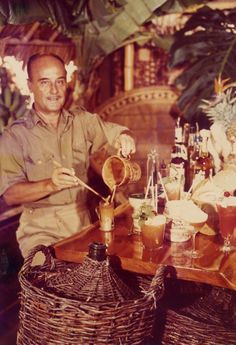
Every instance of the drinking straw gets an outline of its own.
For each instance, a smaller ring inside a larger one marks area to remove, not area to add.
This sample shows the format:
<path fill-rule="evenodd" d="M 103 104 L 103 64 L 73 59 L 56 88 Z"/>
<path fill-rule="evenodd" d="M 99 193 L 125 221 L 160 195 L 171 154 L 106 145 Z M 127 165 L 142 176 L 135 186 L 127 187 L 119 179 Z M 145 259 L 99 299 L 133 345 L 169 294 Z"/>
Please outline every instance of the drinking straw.
<path fill-rule="evenodd" d="M 155 201 L 155 210 L 157 214 L 158 212 L 158 186 L 156 182 L 154 191 Z"/>
<path fill-rule="evenodd" d="M 187 200 L 189 196 L 189 195 L 192 191 L 193 187 L 195 187 L 199 182 L 201 178 L 202 177 L 200 177 L 197 175 L 196 175 L 192 182 L 192 183 L 189 189 L 186 194 L 184 199 Z M 211 177 L 210 176 L 210 181 L 213 182 Z"/>
<path fill-rule="evenodd" d="M 148 183 L 146 189 L 145 196 L 145 200 L 148 196 L 148 195 L 150 188 L 152 177 L 150 174 L 148 181 Z"/>
<path fill-rule="evenodd" d="M 161 172 L 158 172 L 158 176 L 160 180 L 163 190 L 167 203 L 169 201 L 166 191 L 163 181 L 162 177 L 160 173 Z"/>
<path fill-rule="evenodd" d="M 155 201 L 154 186 L 154 182 L 153 173 L 151 176 L 151 193 L 152 205 L 154 209 L 155 207 Z"/>
<path fill-rule="evenodd" d="M 194 179 L 193 181 L 185 196 L 184 199 L 185 200 L 187 200 L 188 199 L 190 194 L 192 191 L 194 184 Z"/>
<path fill-rule="evenodd" d="M 112 203 L 114 198 L 117 186 L 118 185 L 114 185 L 112 192 L 111 199 L 110 198 L 110 203 Z"/>

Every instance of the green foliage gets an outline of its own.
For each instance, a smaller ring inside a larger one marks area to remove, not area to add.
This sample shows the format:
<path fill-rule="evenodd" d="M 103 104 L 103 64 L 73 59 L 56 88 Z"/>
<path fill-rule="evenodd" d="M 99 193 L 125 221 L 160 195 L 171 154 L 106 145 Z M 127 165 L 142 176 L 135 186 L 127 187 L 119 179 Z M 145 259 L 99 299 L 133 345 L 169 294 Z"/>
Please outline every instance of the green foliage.
<path fill-rule="evenodd" d="M 143 202 L 140 207 L 136 216 L 137 219 L 140 226 L 147 220 L 154 217 L 155 215 L 152 205 L 148 204 L 145 202 Z"/>
<path fill-rule="evenodd" d="M 176 33 L 174 37 L 174 42 L 170 50 L 170 68 L 183 68 L 183 71 L 176 80 L 176 86 L 181 91 L 177 103 L 185 118 L 189 121 L 200 121 L 207 120 L 202 113 L 200 106 L 202 99 L 209 99 L 214 92 L 214 79 L 221 75 L 222 79 L 229 78 L 234 82 L 236 79 L 236 67 L 235 63 L 236 53 L 236 30 L 235 26 L 236 20 L 236 10 L 232 10 L 225 12 L 218 10 L 212 10 L 206 6 L 200 9 L 190 17 L 183 29 Z"/>
<path fill-rule="evenodd" d="M 122 45 L 123 41 L 133 34 L 138 31 L 140 25 L 150 18 L 154 10 L 161 6 L 167 0 L 82 0 L 73 1 L 69 0 L 60 1 L 54 0 L 2 0 L 0 6 L 0 25 L 29 23 L 36 21 L 47 23 L 61 31 L 70 37 L 75 37 L 75 43 L 79 45 L 76 50 L 79 52 L 79 61 L 81 69 L 86 73 L 93 67 L 93 63 L 100 57 L 105 56 L 113 51 Z M 78 39 L 81 35 L 83 39 Z"/>
<path fill-rule="evenodd" d="M 0 25 L 11 24 L 25 24 L 37 21 L 48 24 L 62 32 L 74 40 L 78 54 L 78 62 L 84 74 L 88 74 L 98 59 L 104 57 L 123 45 L 125 41 L 131 39 L 141 44 L 150 40 L 156 45 L 168 49 L 170 45 L 170 40 L 158 37 L 157 35 L 149 35 L 139 32 L 140 26 L 150 20 L 154 12 L 157 13 L 160 8 L 160 13 L 164 12 L 173 11 L 177 8 L 184 8 L 184 3 L 189 2 L 186 0 L 101 0 L 66 0 L 62 1 L 52 0 L 0 0 Z M 197 0 L 192 0 L 192 4 L 198 2 Z"/>

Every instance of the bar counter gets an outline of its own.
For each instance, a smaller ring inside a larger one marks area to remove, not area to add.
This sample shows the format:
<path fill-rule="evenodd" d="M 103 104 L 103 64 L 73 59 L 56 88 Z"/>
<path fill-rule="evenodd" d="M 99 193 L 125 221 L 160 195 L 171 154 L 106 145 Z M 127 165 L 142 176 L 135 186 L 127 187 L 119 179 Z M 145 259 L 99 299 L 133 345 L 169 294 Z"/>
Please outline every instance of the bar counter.
<path fill-rule="evenodd" d="M 90 225 L 82 231 L 74 235 L 55 244 L 53 248 L 55 252 L 55 256 L 59 259 L 67 261 L 81 263 L 88 252 L 88 247 L 91 242 L 95 241 L 108 244 L 108 254 L 119 258 L 122 268 L 134 272 L 154 275 L 159 264 L 166 266 L 167 276 L 174 278 L 203 283 L 236 290 L 236 251 L 233 251 L 226 255 L 220 250 L 223 241 L 220 235 L 211 236 L 198 233 L 196 237 L 196 247 L 202 254 L 201 258 L 193 259 L 184 254 L 191 249 L 191 240 L 181 243 L 165 241 L 162 247 L 158 248 L 152 254 L 143 248 L 140 235 L 131 234 L 132 225 L 131 208 L 128 202 L 117 207 L 115 211 L 115 227 L 113 231 L 109 232 L 100 231 L 98 221 Z M 236 244 L 235 238 L 234 243 Z"/>

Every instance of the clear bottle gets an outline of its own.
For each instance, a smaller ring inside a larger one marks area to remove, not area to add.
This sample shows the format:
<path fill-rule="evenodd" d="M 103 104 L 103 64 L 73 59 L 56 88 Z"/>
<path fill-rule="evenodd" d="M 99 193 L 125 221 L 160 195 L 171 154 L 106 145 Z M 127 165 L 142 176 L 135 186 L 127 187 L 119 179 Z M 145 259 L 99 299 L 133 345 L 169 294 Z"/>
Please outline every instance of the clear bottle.
<path fill-rule="evenodd" d="M 184 187 L 185 181 L 185 171 L 187 160 L 187 149 L 184 144 L 183 141 L 183 130 L 181 126 L 180 125 L 180 119 L 178 118 L 175 128 L 175 140 L 174 144 L 172 148 L 171 158 L 170 165 L 170 177 L 174 177 L 182 181 L 181 183 Z"/>
<path fill-rule="evenodd" d="M 179 150 L 178 151 L 178 147 L 182 145 L 183 133 L 182 127 L 180 125 L 180 118 L 178 118 L 175 127 L 175 132 L 174 145 L 172 146 L 171 159 L 171 160 L 176 157 Z"/>

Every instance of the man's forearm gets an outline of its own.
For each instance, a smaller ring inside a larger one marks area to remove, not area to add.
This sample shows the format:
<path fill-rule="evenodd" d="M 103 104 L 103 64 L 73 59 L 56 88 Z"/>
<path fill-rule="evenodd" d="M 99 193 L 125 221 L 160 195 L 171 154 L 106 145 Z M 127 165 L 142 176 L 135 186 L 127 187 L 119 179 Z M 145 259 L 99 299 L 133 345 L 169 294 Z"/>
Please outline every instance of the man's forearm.
<path fill-rule="evenodd" d="M 50 194 L 55 191 L 51 178 L 47 179 L 35 182 L 20 182 L 15 184 L 8 188 L 4 194 L 3 193 L 3 197 L 5 201 L 9 206 L 16 205 L 24 203 L 32 202 L 40 199 Z"/>

